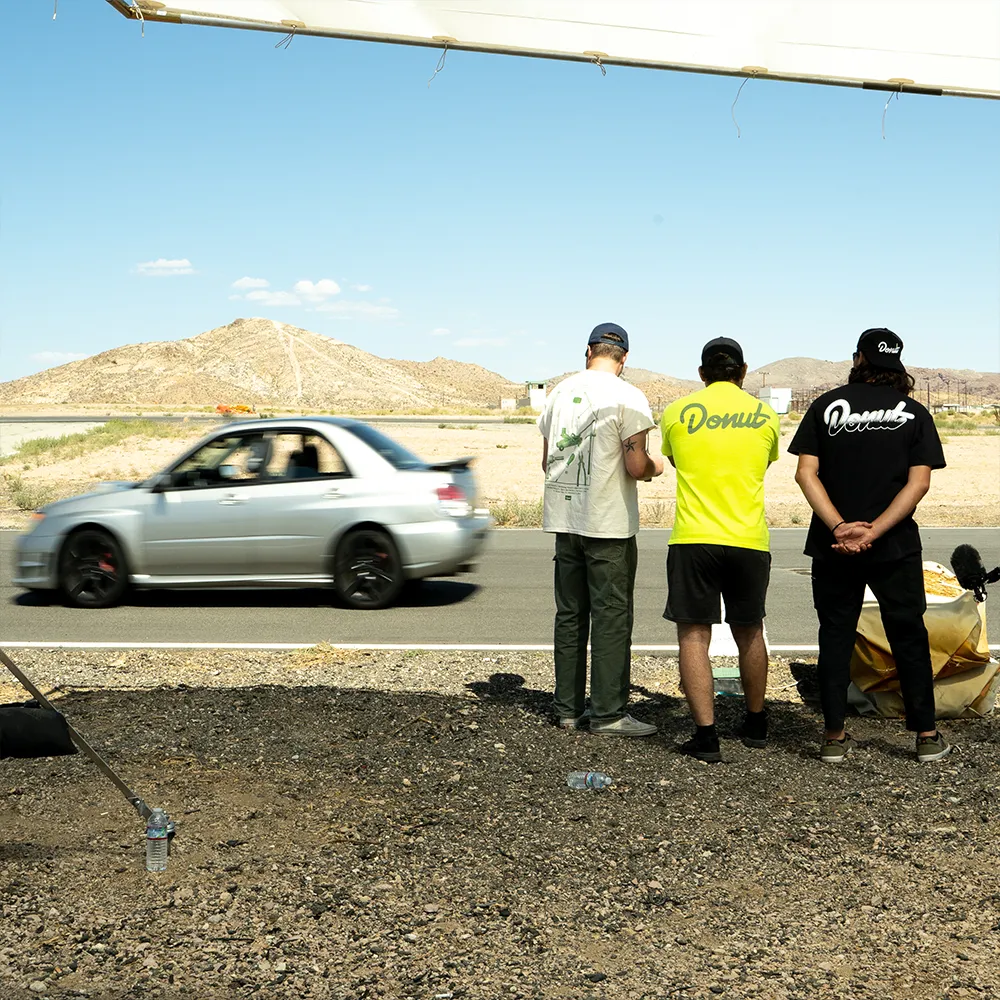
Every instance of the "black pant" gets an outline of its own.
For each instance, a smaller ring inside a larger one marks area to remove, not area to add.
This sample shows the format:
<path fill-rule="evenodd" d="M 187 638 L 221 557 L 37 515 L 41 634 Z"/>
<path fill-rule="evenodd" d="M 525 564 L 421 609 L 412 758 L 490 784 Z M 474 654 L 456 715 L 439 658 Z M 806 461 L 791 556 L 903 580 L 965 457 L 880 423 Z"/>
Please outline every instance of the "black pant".
<path fill-rule="evenodd" d="M 935 707 L 932 669 L 927 631 L 923 621 L 926 605 L 921 554 L 917 552 L 892 561 L 872 562 L 863 556 L 836 556 L 812 560 L 812 581 L 814 604 L 819 620 L 819 650 L 818 669 L 821 698 L 827 732 L 843 728 L 847 710 L 847 690 L 850 683 L 850 666 L 866 583 L 878 601 L 884 628 L 896 666 L 906 713 L 907 728 L 918 733 L 935 730 Z"/>

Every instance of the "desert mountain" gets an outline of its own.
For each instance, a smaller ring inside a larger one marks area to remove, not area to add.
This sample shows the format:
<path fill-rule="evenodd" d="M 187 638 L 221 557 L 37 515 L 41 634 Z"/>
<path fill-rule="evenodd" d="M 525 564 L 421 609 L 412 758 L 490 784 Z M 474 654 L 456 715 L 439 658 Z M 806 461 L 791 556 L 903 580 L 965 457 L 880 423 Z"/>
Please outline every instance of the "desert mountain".
<path fill-rule="evenodd" d="M 329 409 L 341 412 L 496 407 L 501 397 L 521 397 L 522 387 L 483 367 L 440 357 L 427 362 L 384 359 L 332 338 L 267 319 L 241 319 L 189 339 L 128 345 L 0 385 L 0 405 L 108 404 L 117 406 L 251 404 L 258 408 Z M 813 394 L 844 382 L 851 362 L 830 362 L 807 358 L 787 358 L 759 367 L 749 374 L 744 387 L 755 394 L 766 377 L 767 384 Z M 1000 373 L 912 368 L 920 398 L 929 388 L 935 402 L 958 401 L 961 384 L 969 402 L 1000 400 Z M 642 389 L 655 408 L 702 387 L 700 382 L 627 366 L 624 377 Z"/>
<path fill-rule="evenodd" d="M 179 405 L 253 404 L 258 407 L 325 408 L 356 412 L 401 409 L 497 405 L 501 396 L 519 396 L 519 387 L 480 366 L 441 359 L 429 362 L 395 361 L 381 358 L 332 338 L 266 319 L 237 319 L 232 323 L 185 340 L 128 345 L 0 385 L 0 404 L 104 403 L 122 405 L 146 404 Z"/>

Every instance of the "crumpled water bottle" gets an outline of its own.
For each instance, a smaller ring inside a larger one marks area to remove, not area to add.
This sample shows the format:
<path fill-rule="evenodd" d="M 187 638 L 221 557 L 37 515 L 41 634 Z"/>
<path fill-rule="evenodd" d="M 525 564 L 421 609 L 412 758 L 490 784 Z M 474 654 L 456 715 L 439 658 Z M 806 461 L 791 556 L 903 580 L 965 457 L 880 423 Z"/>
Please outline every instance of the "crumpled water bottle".
<path fill-rule="evenodd" d="M 613 778 L 603 772 L 583 771 L 569 773 L 567 780 L 568 787 L 576 790 L 587 789 L 597 791 L 603 790 L 613 784 Z"/>
<path fill-rule="evenodd" d="M 743 691 L 740 673 L 736 668 L 716 668 L 713 672 L 714 694 L 726 697 L 742 697 Z"/>
<path fill-rule="evenodd" d="M 154 808 L 147 820 L 146 833 L 146 870 L 150 872 L 161 872 L 166 871 L 169 845 L 169 819 L 167 813 L 161 808 Z"/>

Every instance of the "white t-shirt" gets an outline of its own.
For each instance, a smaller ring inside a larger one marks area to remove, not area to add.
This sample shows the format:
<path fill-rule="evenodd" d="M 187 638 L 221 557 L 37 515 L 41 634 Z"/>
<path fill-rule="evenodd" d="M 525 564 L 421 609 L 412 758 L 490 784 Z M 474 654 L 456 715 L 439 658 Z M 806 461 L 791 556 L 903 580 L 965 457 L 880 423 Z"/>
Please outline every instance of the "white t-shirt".
<path fill-rule="evenodd" d="M 565 379 L 554 388 L 537 423 L 549 446 L 544 496 L 543 530 L 602 538 L 626 538 L 636 535 L 639 525 L 637 483 L 626 471 L 622 442 L 636 434 L 654 427 L 650 406 L 643 392 L 608 371 L 586 370 Z"/>

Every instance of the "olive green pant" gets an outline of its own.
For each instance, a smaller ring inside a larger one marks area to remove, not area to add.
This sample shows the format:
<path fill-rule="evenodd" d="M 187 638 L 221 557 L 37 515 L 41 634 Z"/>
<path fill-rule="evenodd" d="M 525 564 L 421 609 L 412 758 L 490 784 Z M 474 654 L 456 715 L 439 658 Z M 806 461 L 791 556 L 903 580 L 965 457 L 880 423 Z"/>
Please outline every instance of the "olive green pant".
<path fill-rule="evenodd" d="M 588 632 L 591 640 L 591 714 L 594 721 L 613 721 L 625 713 L 630 687 L 631 642 L 634 614 L 633 595 L 637 564 L 637 546 L 635 538 L 617 539 L 595 538 L 558 532 L 555 541 L 554 586 L 556 609 L 554 632 L 555 714 L 560 718 L 575 718 L 582 714 L 586 706 L 587 652 Z"/>

